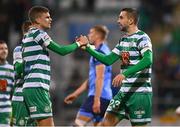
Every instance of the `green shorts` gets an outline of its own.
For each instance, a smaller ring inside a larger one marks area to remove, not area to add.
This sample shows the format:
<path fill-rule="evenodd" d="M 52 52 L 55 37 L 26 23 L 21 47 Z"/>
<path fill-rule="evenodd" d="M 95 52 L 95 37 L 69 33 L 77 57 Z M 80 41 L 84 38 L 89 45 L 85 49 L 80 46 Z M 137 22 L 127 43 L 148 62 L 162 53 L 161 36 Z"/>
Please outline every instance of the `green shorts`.
<path fill-rule="evenodd" d="M 0 113 L 0 126 L 10 126 L 10 113 Z"/>
<path fill-rule="evenodd" d="M 15 126 L 35 126 L 37 125 L 35 121 L 31 119 L 30 118 L 29 113 L 25 104 L 23 100 L 22 102 L 20 101 L 12 101 L 12 125 Z"/>
<path fill-rule="evenodd" d="M 43 119 L 47 118 L 52 117 L 52 104 L 50 100 L 50 96 L 48 91 L 47 91 L 42 88 L 26 88 L 22 90 L 24 91 L 23 92 L 24 100 L 27 106 L 28 110 L 30 114 L 30 118 L 35 119 L 33 120 Z"/>
<path fill-rule="evenodd" d="M 109 105 L 106 111 L 107 112 L 114 114 L 115 116 L 119 118 L 119 120 L 126 119 L 130 119 L 132 125 L 134 126 L 143 125 L 151 122 L 152 112 L 152 93 L 122 93 L 120 90 L 117 95 L 111 100 Z"/>

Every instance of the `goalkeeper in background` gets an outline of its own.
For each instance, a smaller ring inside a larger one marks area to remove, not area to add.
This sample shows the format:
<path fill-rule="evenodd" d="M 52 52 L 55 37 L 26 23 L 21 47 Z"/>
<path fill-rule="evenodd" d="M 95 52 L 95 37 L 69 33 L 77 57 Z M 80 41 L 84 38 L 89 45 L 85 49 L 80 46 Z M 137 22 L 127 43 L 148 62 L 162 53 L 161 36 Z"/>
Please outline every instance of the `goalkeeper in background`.
<path fill-rule="evenodd" d="M 121 72 L 113 80 L 113 85 L 116 86 L 122 85 L 120 89 L 116 96 L 111 100 L 109 105 L 106 111 L 103 122 L 99 125 L 104 126 L 114 126 L 118 124 L 122 119 L 128 118 L 133 126 L 144 126 L 151 122 L 152 108 L 152 96 L 151 75 L 152 71 L 151 67 L 152 63 L 152 46 L 151 41 L 148 35 L 144 32 L 138 29 L 138 21 L 139 17 L 137 11 L 131 8 L 123 8 L 120 13 L 117 21 L 120 27 L 121 31 L 125 32 L 125 35 L 121 37 L 118 43 L 109 55 L 105 55 L 94 50 L 88 44 L 85 50 L 93 56 L 98 60 L 107 65 L 111 65 L 116 61 L 120 59 L 121 68 Z M 88 42 L 87 37 L 82 36 L 78 39 L 83 42 Z"/>

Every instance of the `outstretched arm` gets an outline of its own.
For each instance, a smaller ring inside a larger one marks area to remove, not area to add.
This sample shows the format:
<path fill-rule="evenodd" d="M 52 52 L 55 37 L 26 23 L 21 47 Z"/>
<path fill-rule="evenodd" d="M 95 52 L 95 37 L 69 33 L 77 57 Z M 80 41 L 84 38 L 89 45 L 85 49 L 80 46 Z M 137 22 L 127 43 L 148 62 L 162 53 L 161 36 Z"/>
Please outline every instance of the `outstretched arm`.
<path fill-rule="evenodd" d="M 87 46 L 86 51 L 98 60 L 104 64 L 109 66 L 110 65 L 111 65 L 120 58 L 118 55 L 112 52 L 108 55 L 106 55 L 97 51 L 96 51 L 89 46 Z"/>
<path fill-rule="evenodd" d="M 120 58 L 118 55 L 112 52 L 108 55 L 104 55 L 104 54 L 98 52 L 91 48 L 91 46 L 90 46 L 88 38 L 85 36 L 80 36 L 78 39 L 78 41 L 82 43 L 86 43 L 86 48 L 85 49 L 88 53 L 94 57 L 99 61 L 104 64 L 108 66 L 111 65 Z"/>
<path fill-rule="evenodd" d="M 83 92 L 88 88 L 88 80 L 85 80 L 78 89 L 77 89 L 72 93 L 65 98 L 64 101 L 66 104 L 70 104 Z"/>
<path fill-rule="evenodd" d="M 73 92 L 76 96 L 78 96 L 86 90 L 87 90 L 88 86 L 88 80 L 85 80 L 78 89 Z"/>
<path fill-rule="evenodd" d="M 43 31 L 38 30 L 33 34 L 34 36 L 34 40 L 42 46 L 44 47 L 44 46 L 51 50 L 60 55 L 64 55 L 63 56 L 70 53 L 74 51 L 79 47 L 84 46 L 82 45 L 87 45 L 87 42 L 76 42 L 72 44 L 64 46 L 62 45 L 60 45 L 51 39 L 47 33 Z"/>
<path fill-rule="evenodd" d="M 53 51 L 58 54 L 63 56 L 68 54 L 76 50 L 80 45 L 78 42 L 76 42 L 72 44 L 65 46 L 60 45 L 57 43 L 53 41 L 51 41 L 49 45 L 48 44 L 47 48 Z"/>

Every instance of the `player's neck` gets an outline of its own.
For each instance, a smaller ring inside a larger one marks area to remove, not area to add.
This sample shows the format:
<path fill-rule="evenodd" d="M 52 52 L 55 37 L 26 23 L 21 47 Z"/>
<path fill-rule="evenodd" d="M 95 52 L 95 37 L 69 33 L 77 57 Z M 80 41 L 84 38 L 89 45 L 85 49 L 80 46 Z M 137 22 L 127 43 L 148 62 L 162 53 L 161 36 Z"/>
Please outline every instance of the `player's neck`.
<path fill-rule="evenodd" d="M 31 26 L 39 29 L 44 30 L 39 24 L 34 24 Z"/>
<path fill-rule="evenodd" d="M 4 65 L 6 62 L 6 60 L 4 60 L 0 59 L 0 65 Z"/>
<path fill-rule="evenodd" d="M 136 26 L 131 26 L 133 27 L 129 27 L 127 34 L 127 35 L 131 35 L 137 32 L 138 31 L 138 27 Z"/>

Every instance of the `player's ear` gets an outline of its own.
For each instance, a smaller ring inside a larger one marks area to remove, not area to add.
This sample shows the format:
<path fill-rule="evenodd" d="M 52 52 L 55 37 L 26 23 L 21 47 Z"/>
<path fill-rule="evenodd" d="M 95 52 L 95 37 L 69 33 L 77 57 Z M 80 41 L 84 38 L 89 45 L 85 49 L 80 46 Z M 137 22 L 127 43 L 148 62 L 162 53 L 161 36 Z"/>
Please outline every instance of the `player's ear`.
<path fill-rule="evenodd" d="M 129 18 L 128 23 L 130 25 L 132 25 L 134 21 L 132 18 Z"/>
<path fill-rule="evenodd" d="M 41 22 L 39 17 L 35 19 L 35 23 L 40 24 L 40 22 Z"/>

